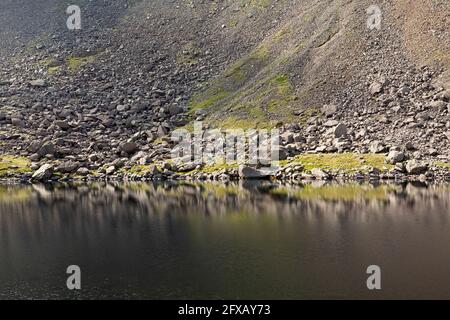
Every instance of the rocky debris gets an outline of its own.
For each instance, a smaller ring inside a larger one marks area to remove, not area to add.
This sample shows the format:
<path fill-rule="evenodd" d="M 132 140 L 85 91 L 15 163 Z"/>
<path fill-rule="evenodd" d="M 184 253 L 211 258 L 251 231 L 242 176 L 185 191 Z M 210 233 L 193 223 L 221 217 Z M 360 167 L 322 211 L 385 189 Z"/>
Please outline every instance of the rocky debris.
<path fill-rule="evenodd" d="M 212 29 L 216 16 L 221 22 L 233 6 L 225 6 L 211 15 L 203 16 L 201 10 L 195 12 L 201 18 L 192 20 L 193 11 L 183 10 L 171 4 L 159 7 L 144 23 L 122 24 L 118 32 L 110 33 L 111 28 L 99 28 L 97 22 L 113 28 L 121 15 L 128 12 L 122 1 L 111 0 L 108 6 L 97 6 L 95 0 L 85 4 L 90 13 L 85 29 L 75 37 L 67 37 L 67 30 L 52 30 L 50 39 L 30 48 L 14 48 L 13 52 L 0 56 L 2 71 L 0 83 L 0 153 L 10 153 L 27 157 L 39 166 L 51 161 L 56 167 L 78 163 L 85 172 L 102 168 L 102 174 L 121 175 L 120 168 L 167 160 L 174 145 L 168 138 L 171 131 L 195 119 L 202 120 L 209 117 L 208 107 L 188 114 L 189 102 L 196 92 L 209 88 L 203 86 L 258 45 L 264 34 L 262 27 L 269 34 L 278 25 L 262 23 L 255 32 L 241 33 L 239 28 L 230 40 L 218 24 Z M 326 74 L 332 78 L 319 82 L 310 105 L 321 106 L 320 110 L 304 110 L 297 98 L 292 100 L 292 110 L 303 119 L 289 123 L 280 123 L 281 135 L 280 159 L 286 159 L 304 153 L 352 152 L 357 153 L 389 153 L 387 161 L 397 167 L 395 174 L 407 172 L 405 161 L 409 159 L 449 162 L 450 153 L 450 91 L 444 82 L 435 83 L 446 71 L 437 67 L 417 66 L 402 54 L 401 33 L 391 23 L 388 34 L 368 33 L 361 44 L 365 54 L 351 59 L 358 72 L 348 75 L 327 66 L 320 64 L 317 77 L 289 79 L 294 89 L 309 88 L 312 81 L 320 79 Z M 275 1 L 269 12 L 261 10 L 259 20 L 281 21 L 288 18 L 288 12 L 275 11 L 280 8 Z M 79 56 L 92 61 L 75 70 L 67 68 L 70 57 Z M 165 38 L 151 36 L 148 32 L 171 35 Z M 283 65 L 286 70 L 297 70 L 298 65 Z M 195 7 L 209 8 L 209 3 L 199 2 Z M 255 16 L 242 22 L 251 24 L 259 19 Z M 44 64 L 59 70 L 52 75 Z M 238 172 L 221 173 L 230 179 Z M 194 166 L 188 163 L 182 170 L 190 171 Z M 231 110 L 220 109 L 224 117 Z M 8 33 L 2 33 L 1 41 L 8 37 Z M 139 41 L 129 34 L 139 34 Z M 294 172 L 297 178 L 304 173 Z M 251 76 L 251 81 L 262 80 Z M 393 151 L 391 146 L 402 146 Z M 163 7 L 164 15 L 158 13 Z"/>
<path fill-rule="evenodd" d="M 44 164 L 32 175 L 32 179 L 36 181 L 46 181 L 50 179 L 52 177 L 53 173 L 53 165 L 49 164 Z"/>

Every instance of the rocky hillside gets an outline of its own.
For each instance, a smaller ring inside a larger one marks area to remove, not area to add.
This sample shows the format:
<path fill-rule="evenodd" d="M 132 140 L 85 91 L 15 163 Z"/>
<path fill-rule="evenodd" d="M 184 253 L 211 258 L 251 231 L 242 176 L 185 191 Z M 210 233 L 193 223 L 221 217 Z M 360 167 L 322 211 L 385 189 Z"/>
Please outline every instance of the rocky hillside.
<path fill-rule="evenodd" d="M 150 0 L 77 0 L 81 10 L 82 30 L 72 32 L 66 28 L 66 2 L 47 0 L 2 0 L 0 4 L 1 44 L 0 69 L 0 154 L 24 155 L 38 166 L 44 162 L 56 160 L 58 164 L 73 164 L 62 169 L 70 172 L 82 166 L 92 170 L 112 163 L 116 166 L 141 151 L 133 161 L 149 163 L 166 157 L 171 145 L 166 137 L 174 128 L 190 125 L 196 119 L 217 127 L 281 127 L 285 132 L 286 157 L 305 152 L 407 152 L 404 158 L 450 160 L 450 72 L 450 3 L 446 0 L 380 0 L 377 4 L 382 12 L 381 29 L 367 29 L 368 9 L 374 1 L 330 0 Z"/>

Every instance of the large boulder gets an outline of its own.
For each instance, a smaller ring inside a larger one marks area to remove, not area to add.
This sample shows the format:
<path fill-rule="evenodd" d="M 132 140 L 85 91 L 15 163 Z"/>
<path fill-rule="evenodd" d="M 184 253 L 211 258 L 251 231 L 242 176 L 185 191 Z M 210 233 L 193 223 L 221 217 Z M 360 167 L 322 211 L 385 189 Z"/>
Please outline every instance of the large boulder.
<path fill-rule="evenodd" d="M 397 163 L 402 162 L 406 159 L 406 157 L 404 153 L 400 151 L 395 151 L 396 150 L 389 152 L 389 153 L 386 159 L 389 164 L 393 164 L 393 165 Z"/>
<path fill-rule="evenodd" d="M 50 164 L 44 164 L 32 175 L 32 179 L 38 181 L 44 181 L 48 180 L 52 177 L 53 173 L 53 166 Z"/>
<path fill-rule="evenodd" d="M 267 178 L 270 176 L 269 172 L 264 172 L 266 171 L 256 169 L 249 166 L 244 165 L 240 165 L 238 170 L 239 176 L 242 179 L 262 179 Z"/>
<path fill-rule="evenodd" d="M 335 128 L 334 130 L 334 134 L 335 138 L 347 137 L 347 128 L 343 123 L 339 123 Z"/>
<path fill-rule="evenodd" d="M 49 142 L 45 143 L 39 148 L 39 149 L 37 153 L 39 157 L 43 157 L 47 155 L 54 155 L 55 153 L 55 147 L 53 143 Z"/>
<path fill-rule="evenodd" d="M 120 150 L 128 154 L 132 154 L 136 152 L 139 148 L 137 144 L 133 142 L 125 142 L 120 145 Z"/>
<path fill-rule="evenodd" d="M 411 160 L 406 163 L 406 171 L 410 174 L 415 175 L 419 175 L 425 173 L 428 169 L 428 165 L 421 163 L 416 160 Z"/>
<path fill-rule="evenodd" d="M 78 162 L 72 161 L 70 161 L 72 160 L 61 163 L 57 168 L 57 172 L 58 171 L 62 173 L 71 173 L 76 172 L 79 167 L 80 166 Z"/>

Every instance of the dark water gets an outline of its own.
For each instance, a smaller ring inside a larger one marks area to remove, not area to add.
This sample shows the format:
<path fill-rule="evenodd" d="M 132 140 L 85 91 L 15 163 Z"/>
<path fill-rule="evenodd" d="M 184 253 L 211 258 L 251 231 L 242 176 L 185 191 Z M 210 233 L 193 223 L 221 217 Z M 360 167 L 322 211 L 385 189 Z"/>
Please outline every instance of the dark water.
<path fill-rule="evenodd" d="M 400 185 L 299 185 L 282 187 L 266 183 L 235 184 L 124 184 L 110 185 L 102 184 L 71 186 L 0 186 L 0 299 L 23 298 L 82 298 L 91 299 L 114 298 L 176 299 L 181 298 L 271 299 L 420 298 L 450 298 L 450 190 L 448 186 Z M 366 267 L 377 264 L 382 270 L 382 291 L 369 291 L 366 286 Z M 69 291 L 66 286 L 66 267 L 79 264 L 82 274 L 82 291 Z"/>

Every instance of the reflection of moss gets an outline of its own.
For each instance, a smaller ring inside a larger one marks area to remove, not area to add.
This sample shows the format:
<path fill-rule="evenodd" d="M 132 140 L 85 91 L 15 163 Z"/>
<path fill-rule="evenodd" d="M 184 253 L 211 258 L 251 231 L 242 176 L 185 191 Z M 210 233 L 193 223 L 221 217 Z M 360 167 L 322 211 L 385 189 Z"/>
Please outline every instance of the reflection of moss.
<path fill-rule="evenodd" d="M 201 186 L 203 191 L 202 194 L 205 196 L 213 195 L 216 198 L 222 198 L 231 195 L 236 195 L 240 194 L 242 195 L 246 193 L 246 190 L 239 187 L 238 185 L 234 184 L 226 184 L 218 182 L 219 183 L 204 183 L 199 186 Z"/>
<path fill-rule="evenodd" d="M 29 160 L 23 157 L 5 156 L 1 156 L 0 159 L 0 177 L 6 176 L 7 175 L 11 175 L 29 172 L 32 170 L 29 167 L 30 163 Z"/>
<path fill-rule="evenodd" d="M 388 193 L 395 189 L 386 185 L 383 185 L 376 187 L 368 185 L 351 184 L 339 185 L 330 184 L 324 186 L 316 187 L 312 185 L 307 185 L 301 188 L 296 188 L 278 187 L 270 191 L 271 194 L 287 196 L 297 199 L 314 200 L 322 199 L 323 200 L 334 200 L 353 201 L 358 199 L 375 200 L 386 200 Z"/>
<path fill-rule="evenodd" d="M 21 202 L 27 200 L 31 195 L 31 189 L 29 188 L 22 188 L 24 187 L 16 188 L 9 188 L 1 186 L 0 187 L 0 203 L 6 203 Z"/>
<path fill-rule="evenodd" d="M 394 166 L 386 164 L 384 155 L 376 154 L 364 154 L 344 153 L 342 154 L 306 154 L 297 156 L 291 161 L 286 160 L 280 162 L 281 165 L 294 164 L 302 164 L 307 170 L 311 170 L 314 168 L 319 168 L 333 170 L 341 170 L 347 172 L 352 172 L 363 171 L 370 167 L 380 169 L 388 169 Z"/>

